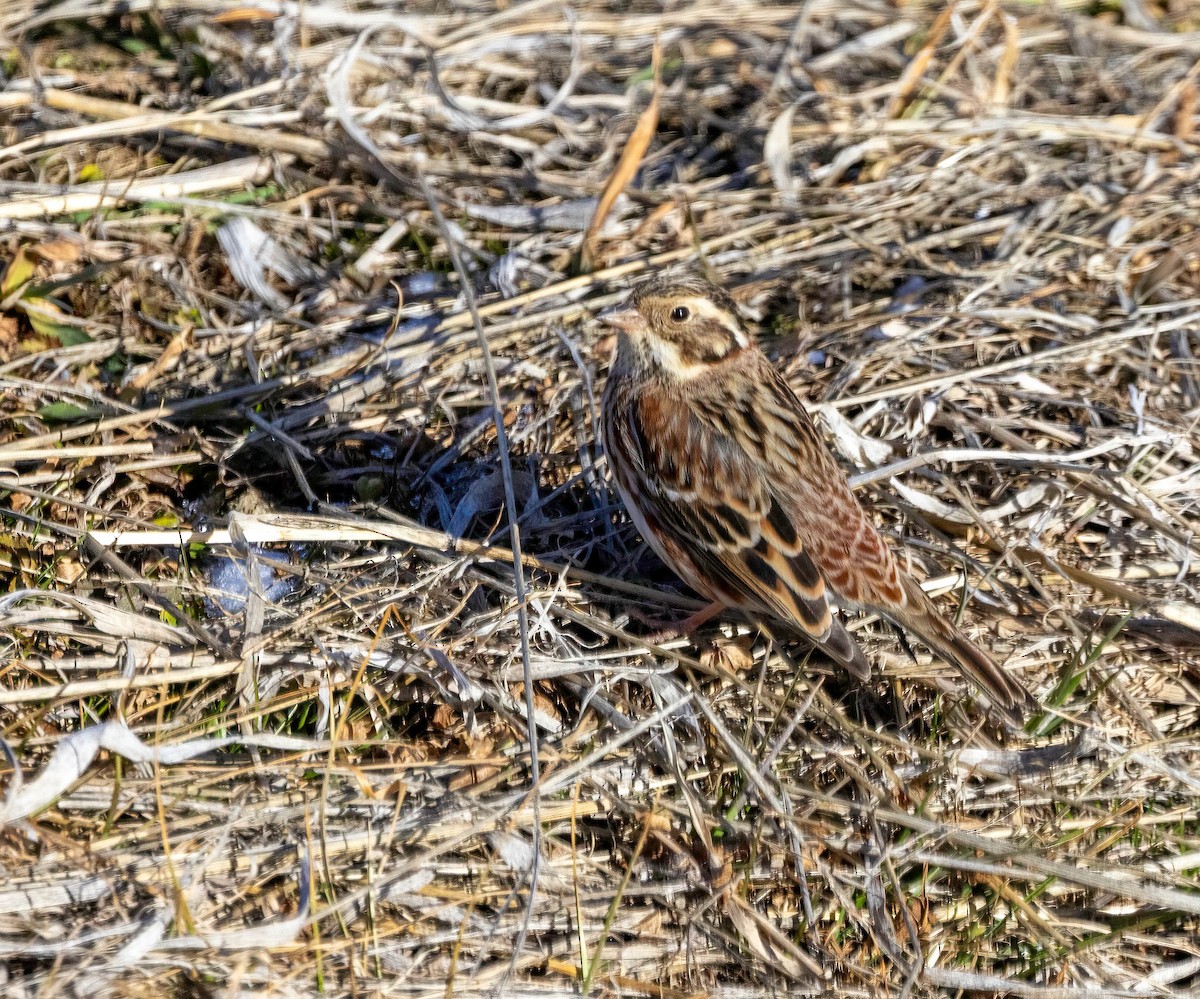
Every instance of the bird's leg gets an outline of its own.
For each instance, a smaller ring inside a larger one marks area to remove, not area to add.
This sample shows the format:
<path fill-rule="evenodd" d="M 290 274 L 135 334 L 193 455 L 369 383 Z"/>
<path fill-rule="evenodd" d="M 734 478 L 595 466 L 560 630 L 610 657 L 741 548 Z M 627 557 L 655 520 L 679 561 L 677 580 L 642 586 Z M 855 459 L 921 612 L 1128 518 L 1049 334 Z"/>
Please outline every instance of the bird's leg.
<path fill-rule="evenodd" d="M 723 603 L 715 601 L 682 620 L 665 626 L 662 620 L 653 621 L 631 609 L 630 614 L 644 623 L 658 625 L 660 629 L 645 637 L 647 644 L 658 645 L 676 638 L 688 636 L 707 622 L 725 607 Z"/>

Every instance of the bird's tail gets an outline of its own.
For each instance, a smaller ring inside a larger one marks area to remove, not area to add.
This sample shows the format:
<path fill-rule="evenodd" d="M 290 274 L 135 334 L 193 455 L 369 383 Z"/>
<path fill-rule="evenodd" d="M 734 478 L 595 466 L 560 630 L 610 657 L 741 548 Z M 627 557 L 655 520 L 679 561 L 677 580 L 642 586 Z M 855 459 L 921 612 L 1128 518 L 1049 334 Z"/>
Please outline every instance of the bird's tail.
<path fill-rule="evenodd" d="M 942 615 L 916 582 L 910 578 L 904 580 L 909 602 L 899 623 L 914 633 L 934 651 L 956 667 L 963 675 L 987 695 L 989 701 L 1017 726 L 1023 725 L 1029 711 L 1036 707 L 1036 701 L 1024 687 Z"/>

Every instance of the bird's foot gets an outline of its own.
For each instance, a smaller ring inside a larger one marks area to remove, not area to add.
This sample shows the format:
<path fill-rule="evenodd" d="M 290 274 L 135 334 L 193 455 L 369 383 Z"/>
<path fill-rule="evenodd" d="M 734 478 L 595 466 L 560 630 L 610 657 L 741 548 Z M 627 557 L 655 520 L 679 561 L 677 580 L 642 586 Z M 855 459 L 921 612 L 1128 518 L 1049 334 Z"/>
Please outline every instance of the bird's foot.
<path fill-rule="evenodd" d="M 650 645 L 660 645 L 676 638 L 689 636 L 724 608 L 721 602 L 713 602 L 684 619 L 669 624 L 660 618 L 655 618 L 640 612 L 635 608 L 629 608 L 629 615 L 642 623 L 658 629 L 643 638 Z"/>

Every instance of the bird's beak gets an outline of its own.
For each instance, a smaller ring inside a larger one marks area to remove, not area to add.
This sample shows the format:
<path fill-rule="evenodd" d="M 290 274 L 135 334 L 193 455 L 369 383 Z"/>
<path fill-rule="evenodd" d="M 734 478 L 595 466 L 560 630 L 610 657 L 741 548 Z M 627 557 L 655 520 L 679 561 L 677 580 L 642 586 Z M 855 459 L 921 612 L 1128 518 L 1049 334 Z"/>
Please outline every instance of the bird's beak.
<path fill-rule="evenodd" d="M 598 314 L 595 318 L 595 322 L 609 329 L 626 333 L 630 333 L 642 322 L 641 317 L 636 309 L 628 306 L 618 306 L 606 310 Z"/>

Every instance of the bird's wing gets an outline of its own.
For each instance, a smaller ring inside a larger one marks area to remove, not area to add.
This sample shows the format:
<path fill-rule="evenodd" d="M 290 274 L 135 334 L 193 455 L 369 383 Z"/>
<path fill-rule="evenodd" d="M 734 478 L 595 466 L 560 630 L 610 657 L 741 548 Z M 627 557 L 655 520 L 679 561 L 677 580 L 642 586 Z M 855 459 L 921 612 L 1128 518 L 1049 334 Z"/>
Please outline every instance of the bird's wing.
<path fill-rule="evenodd" d="M 801 546 L 810 554 L 832 596 L 841 602 L 891 613 L 902 611 L 909 600 L 898 561 L 853 493 L 844 475 L 792 389 L 764 356 L 760 355 L 755 378 L 739 381 L 744 387 L 720 419 L 730 426 L 733 439 L 749 442 L 747 448 L 761 478 L 767 482 Z"/>
<path fill-rule="evenodd" d="M 845 478 L 793 391 L 768 362 L 760 366 L 753 390 L 726 409 L 723 422 L 734 425 L 731 437 L 762 442 L 750 448 L 752 458 L 760 462 L 759 478 L 772 484 L 773 498 L 835 597 L 879 612 L 916 635 L 979 686 L 1005 715 L 1017 723 L 1034 703 L 1027 691 L 941 614 L 912 578 L 903 572 L 890 549 L 852 493 Z M 752 416 L 746 401 L 750 398 L 758 402 Z"/>
<path fill-rule="evenodd" d="M 671 544 L 685 550 L 695 571 L 709 584 L 715 596 L 732 606 L 767 614 L 797 627 L 838 661 L 865 680 L 871 672 L 861 650 L 830 610 L 824 577 L 801 538 L 775 485 L 765 474 L 762 466 L 719 421 L 713 422 L 691 406 L 648 393 L 641 396 L 626 427 L 641 500 L 641 513 L 652 529 L 666 534 Z"/>

